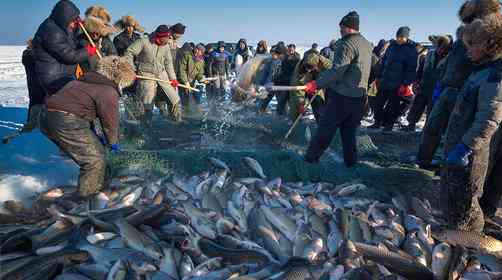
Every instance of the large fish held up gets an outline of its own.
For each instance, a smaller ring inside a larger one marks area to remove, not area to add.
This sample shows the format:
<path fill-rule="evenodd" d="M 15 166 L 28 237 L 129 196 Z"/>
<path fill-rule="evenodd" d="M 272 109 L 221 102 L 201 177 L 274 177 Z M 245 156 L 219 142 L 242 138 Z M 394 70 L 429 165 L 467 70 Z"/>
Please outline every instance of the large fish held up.
<path fill-rule="evenodd" d="M 234 90 L 233 98 L 232 98 L 234 102 L 242 102 L 246 100 L 246 99 L 263 98 L 263 95 L 267 96 L 263 88 L 257 86 L 263 78 L 263 75 L 265 75 L 265 68 L 267 64 L 271 61 L 271 57 L 268 55 L 259 55 L 249 60 L 241 67 L 237 77 L 237 81 L 233 88 Z"/>

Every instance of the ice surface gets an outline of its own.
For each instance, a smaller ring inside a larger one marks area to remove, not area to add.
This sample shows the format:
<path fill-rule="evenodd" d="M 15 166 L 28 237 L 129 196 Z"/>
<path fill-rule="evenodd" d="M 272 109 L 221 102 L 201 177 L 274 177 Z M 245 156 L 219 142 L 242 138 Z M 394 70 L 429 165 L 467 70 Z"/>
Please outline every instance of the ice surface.
<path fill-rule="evenodd" d="M 58 148 L 44 136 L 37 131 L 32 133 L 19 136 L 7 145 L 0 143 L 0 204 L 7 200 L 19 200 L 29 205 L 33 196 L 49 187 L 76 184 L 78 173 L 76 165 L 69 160 L 65 160 L 60 157 Z M 28 102 L 28 95 L 24 68 L 21 62 L 21 56 L 25 46 L 0 46 L 0 138 L 20 128 L 26 119 Z"/>

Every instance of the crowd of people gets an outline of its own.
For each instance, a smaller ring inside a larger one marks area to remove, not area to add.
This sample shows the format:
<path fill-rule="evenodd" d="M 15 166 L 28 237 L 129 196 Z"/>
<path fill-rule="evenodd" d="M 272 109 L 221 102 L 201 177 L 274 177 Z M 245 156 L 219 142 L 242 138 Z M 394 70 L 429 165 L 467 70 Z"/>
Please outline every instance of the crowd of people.
<path fill-rule="evenodd" d="M 110 13 L 101 6 L 90 7 L 81 21 L 79 9 L 69 0 L 60 0 L 50 15 L 40 26 L 22 56 L 26 68 L 30 100 L 28 122 L 24 129 L 28 131 L 40 124 L 41 131 L 80 165 L 79 194 L 85 199 L 102 189 L 105 170 L 105 148 L 120 152 L 118 133 L 118 101 L 123 93 L 139 99 L 141 104 L 138 115 L 142 126 L 150 127 L 155 106 L 163 117 L 181 122 L 183 114 L 191 107 L 198 109 L 203 99 L 200 93 L 194 90 L 205 84 L 207 102 L 215 102 L 222 99 L 230 76 L 253 57 L 267 55 L 270 59 L 256 85 L 271 89 L 275 86 L 304 86 L 304 90 L 291 91 L 286 94 L 270 90 L 266 99 L 258 101 L 257 111 L 265 114 L 272 99 L 277 98 L 277 115 L 288 115 L 292 121 L 305 113 L 307 104 L 311 104 L 318 128 L 306 152 L 305 160 L 310 163 L 317 163 L 339 128 L 342 141 L 344 163 L 350 168 L 357 163 L 356 133 L 363 118 L 374 121 L 370 128 L 391 132 L 398 124 L 403 132 L 414 132 L 421 119 L 426 119 L 417 156 L 417 166 L 424 169 L 441 170 L 441 188 L 450 228 L 481 231 L 487 219 L 494 215 L 502 195 L 502 150 L 500 125 L 502 118 L 502 18 L 498 0 L 469 0 L 462 5 L 459 12 L 461 23 L 455 35 L 430 35 L 431 49 L 411 40 L 411 28 L 404 26 L 399 28 L 393 40 L 381 40 L 375 47 L 361 34 L 358 12 L 349 12 L 339 23 L 341 37 L 319 51 L 316 43 L 301 56 L 294 45 L 278 42 L 269 49 L 267 41 L 259 41 L 254 51 L 244 38 L 238 41 L 233 51 L 222 40 L 216 44 L 188 43 L 178 46 L 186 28 L 183 24 L 161 25 L 148 35 L 135 18 L 127 14 L 112 26 Z M 442 144 L 443 161 L 439 164 L 432 160 Z M 99 118 L 104 135 L 97 134 L 93 122 Z M 112 39 L 112 34 L 122 31 Z"/>

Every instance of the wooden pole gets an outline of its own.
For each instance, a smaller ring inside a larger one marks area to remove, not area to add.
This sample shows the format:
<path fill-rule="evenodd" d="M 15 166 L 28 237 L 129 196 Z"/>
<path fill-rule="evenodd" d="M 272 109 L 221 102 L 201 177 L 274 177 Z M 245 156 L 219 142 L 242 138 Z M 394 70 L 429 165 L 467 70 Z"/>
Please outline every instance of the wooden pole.
<path fill-rule="evenodd" d="M 86 36 L 92 47 L 96 47 L 96 46 L 93 40 L 80 20 L 79 23 L 78 21 L 80 27 Z M 98 48 L 96 53 L 99 59 L 102 59 L 102 55 L 99 49 Z"/>
<path fill-rule="evenodd" d="M 304 105 L 305 111 L 299 114 L 295 121 L 292 125 L 283 139 L 284 142 L 290 135 L 299 122 L 303 116 L 306 110 L 311 104 L 318 95 L 319 97 L 320 91 L 319 91 Z"/>
<path fill-rule="evenodd" d="M 168 80 L 164 80 L 156 78 L 144 76 L 138 75 L 136 77 L 139 79 L 150 80 L 155 81 L 162 82 L 170 84 L 170 81 Z M 180 84 L 178 84 L 178 87 L 184 88 L 189 90 L 192 91 L 197 92 L 201 92 L 198 89 L 188 86 Z"/>
<path fill-rule="evenodd" d="M 306 86 L 272 86 L 270 87 L 266 87 L 267 91 L 296 91 L 305 90 L 306 88 Z"/>

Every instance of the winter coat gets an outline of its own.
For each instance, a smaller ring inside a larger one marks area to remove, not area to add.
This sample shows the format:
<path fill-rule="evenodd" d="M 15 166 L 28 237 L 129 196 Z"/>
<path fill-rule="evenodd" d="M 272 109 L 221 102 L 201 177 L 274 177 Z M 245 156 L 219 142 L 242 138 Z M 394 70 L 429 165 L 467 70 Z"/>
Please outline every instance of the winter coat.
<path fill-rule="evenodd" d="M 74 37 L 73 31 L 68 28 L 69 24 L 79 16 L 79 10 L 71 1 L 63 0 L 56 4 L 52 11 L 50 16 L 40 25 L 34 36 L 33 43 L 33 48 L 35 64 L 35 72 L 42 86 L 48 95 L 53 94 L 70 81 L 74 80 L 77 64 L 87 61 L 88 58 L 87 49 L 77 49 L 77 43 Z"/>
<path fill-rule="evenodd" d="M 468 57 L 466 48 L 462 40 L 458 40 L 454 42 L 454 43 L 450 51 L 446 62 L 446 66 L 443 74 L 441 80 L 441 85 L 443 88 L 450 87 L 458 89 L 462 88 L 464 83 L 472 72 L 474 67 L 473 63 L 471 61 Z"/>
<path fill-rule="evenodd" d="M 22 62 L 25 69 L 29 96 L 29 103 L 30 107 L 34 105 L 44 104 L 44 99 L 46 95 L 45 92 L 41 86 L 35 72 L 35 64 L 34 57 L 32 49 L 27 48 L 22 55 Z"/>
<path fill-rule="evenodd" d="M 166 80 L 175 80 L 176 78 L 174 63 L 169 45 L 160 46 L 154 43 L 153 44 L 149 38 L 141 38 L 134 42 L 127 50 L 125 56 L 133 66 L 136 61 L 138 75 L 139 74 Z"/>
<path fill-rule="evenodd" d="M 118 53 L 114 45 L 109 36 L 105 36 L 107 37 L 103 37 L 101 41 L 101 48 L 100 50 L 103 56 L 117 55 Z"/>
<path fill-rule="evenodd" d="M 235 50 L 234 59 L 238 53 L 239 56 L 240 54 L 243 59 L 243 64 L 247 62 L 252 56 L 248 47 L 246 40 L 239 40 L 238 44 L 237 42 L 236 52 Z M 245 46 L 242 50 L 240 47 L 240 43 L 244 43 L 245 45 Z"/>
<path fill-rule="evenodd" d="M 213 77 L 217 75 L 228 75 L 230 70 L 230 65 L 229 58 L 230 60 L 230 55 L 226 50 L 222 53 L 218 51 L 213 51 L 210 56 L 208 68 L 210 77 Z"/>
<path fill-rule="evenodd" d="M 334 57 L 334 49 L 333 49 L 329 46 L 322 49 L 321 48 L 320 54 L 324 57 L 332 61 L 333 61 Z"/>
<path fill-rule="evenodd" d="M 395 41 L 391 42 L 382 60 L 382 71 L 379 80 L 380 87 L 384 90 L 390 90 L 388 91 L 397 90 L 402 85 L 410 85 L 417 81 L 417 72 L 418 54 L 416 49 L 416 45 L 413 41 L 409 40 L 406 44 L 400 45 Z"/>
<path fill-rule="evenodd" d="M 192 83 L 197 80 L 199 81 L 203 79 L 204 75 L 204 60 L 199 61 L 195 59 L 191 51 L 180 51 L 181 58 L 179 62 L 178 79 L 181 84 Z"/>
<path fill-rule="evenodd" d="M 88 121 L 92 121 L 99 117 L 103 130 L 109 144 L 114 144 L 118 142 L 119 112 L 118 104 L 119 98 L 119 92 L 116 84 L 104 76 L 94 72 L 87 72 L 80 80 L 76 80 L 69 83 L 54 95 L 51 96 L 46 100 L 48 111 L 54 110 L 70 113 Z"/>
<path fill-rule="evenodd" d="M 270 59 L 265 66 L 263 71 L 263 75 L 261 81 L 257 83 L 260 85 L 265 85 L 271 83 L 277 84 L 276 83 L 281 75 L 282 65 L 282 61 L 279 59 Z"/>
<path fill-rule="evenodd" d="M 422 78 L 420 82 L 421 94 L 426 94 L 427 96 L 431 96 L 436 84 L 440 79 L 442 73 L 443 73 L 446 66 L 447 57 L 442 57 L 444 58 L 438 57 L 437 51 L 432 51 L 428 53 L 424 63 L 423 69 Z"/>
<path fill-rule="evenodd" d="M 328 59 L 318 54 L 312 53 L 301 60 L 296 66 L 291 78 L 291 86 L 300 86 L 304 85 L 309 82 L 317 79 L 322 73 L 327 71 L 332 68 L 332 62 Z M 294 104 L 297 99 L 298 103 L 302 103 L 306 93 L 302 90 L 300 91 L 292 91 L 290 95 Z M 317 65 L 318 71 L 307 72 L 304 66 L 308 64 L 313 65 Z"/>
<path fill-rule="evenodd" d="M 295 52 L 295 55 L 288 55 L 282 60 L 281 69 L 281 74 L 279 78 L 278 77 L 277 85 L 290 85 L 295 69 L 296 65 L 300 62 L 301 59 L 299 54 Z"/>
<path fill-rule="evenodd" d="M 321 75 L 317 82 L 318 88 L 328 88 L 339 94 L 350 97 L 361 97 L 367 94 L 368 81 L 371 68 L 372 44 L 360 34 L 351 34 L 343 37 L 339 42 L 335 51 L 335 55 L 332 68 Z"/>
<path fill-rule="evenodd" d="M 117 51 L 118 55 L 123 56 L 125 53 L 128 47 L 132 44 L 137 40 L 141 38 L 141 35 L 135 32 L 133 32 L 131 37 L 130 38 L 127 32 L 128 31 L 123 31 L 118 35 L 114 38 L 113 43 Z"/>
<path fill-rule="evenodd" d="M 489 64 L 481 67 L 472 73 L 462 88 L 451 116 L 448 128 L 447 144 L 450 150 L 459 143 L 463 143 L 474 151 L 478 151 L 490 147 L 493 136 L 500 134 L 500 125 L 502 121 L 502 59 L 499 59 Z"/>

